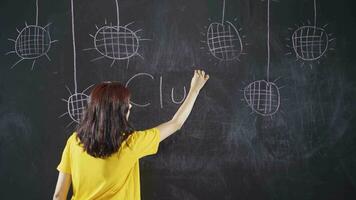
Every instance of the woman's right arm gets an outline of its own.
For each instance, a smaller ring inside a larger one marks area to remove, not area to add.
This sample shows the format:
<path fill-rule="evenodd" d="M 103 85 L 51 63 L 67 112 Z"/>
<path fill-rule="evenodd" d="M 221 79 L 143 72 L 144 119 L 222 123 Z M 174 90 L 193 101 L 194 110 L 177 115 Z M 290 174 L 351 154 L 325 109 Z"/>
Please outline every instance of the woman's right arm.
<path fill-rule="evenodd" d="M 200 91 L 205 84 L 209 78 L 209 75 L 205 74 L 205 72 L 201 70 L 194 70 L 194 75 L 191 81 L 191 84 L 189 92 L 185 100 L 179 108 L 175 114 L 172 119 L 167 122 L 161 124 L 156 127 L 159 130 L 160 134 L 160 141 L 162 141 L 175 132 L 180 129 L 188 117 L 192 109 L 198 95 Z"/>

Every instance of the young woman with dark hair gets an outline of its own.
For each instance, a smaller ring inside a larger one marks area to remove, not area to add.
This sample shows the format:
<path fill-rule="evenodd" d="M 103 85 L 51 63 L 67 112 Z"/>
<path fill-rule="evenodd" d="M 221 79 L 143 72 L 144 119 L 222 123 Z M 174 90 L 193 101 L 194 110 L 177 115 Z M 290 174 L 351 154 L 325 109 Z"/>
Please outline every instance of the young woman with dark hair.
<path fill-rule="evenodd" d="M 210 77 L 201 70 L 195 70 L 191 83 L 189 92 L 185 100 L 175 114 L 172 119 L 153 128 L 142 131 L 135 131 L 130 125 L 128 121 L 131 107 L 129 90 L 118 82 L 106 82 L 96 85 L 92 91 L 89 98 L 88 105 L 83 114 L 83 117 L 76 131 L 68 139 L 62 155 L 61 161 L 57 168 L 59 172 L 57 183 L 53 199 L 66 199 L 71 184 L 72 184 L 73 192 L 72 200 L 83 199 L 87 200 L 91 199 L 136 200 L 140 200 L 140 188 L 139 159 L 147 155 L 151 155 L 156 153 L 160 142 L 181 128 L 188 117 L 191 111 L 195 101 L 200 91 Z"/>

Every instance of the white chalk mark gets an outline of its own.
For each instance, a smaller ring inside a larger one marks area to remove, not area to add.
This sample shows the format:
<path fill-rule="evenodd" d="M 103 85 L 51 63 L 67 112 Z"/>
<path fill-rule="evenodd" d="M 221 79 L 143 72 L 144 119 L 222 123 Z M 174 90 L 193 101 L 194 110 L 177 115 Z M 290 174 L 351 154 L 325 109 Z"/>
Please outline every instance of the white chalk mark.
<path fill-rule="evenodd" d="M 140 37 L 139 41 L 151 41 L 153 39 L 149 39 L 143 38 L 141 39 Z"/>
<path fill-rule="evenodd" d="M 316 22 L 317 18 L 317 13 L 316 0 L 314 0 L 314 27 L 316 27 L 317 21 Z"/>
<path fill-rule="evenodd" d="M 127 87 L 129 87 L 130 82 L 134 79 L 140 76 L 147 76 L 151 78 L 153 81 L 154 79 L 154 78 L 151 74 L 147 73 L 137 73 L 128 80 L 125 85 Z M 131 104 L 132 104 L 138 107 L 146 107 L 150 105 L 151 103 L 140 104 L 136 103 L 131 100 L 130 99 Z"/>
<path fill-rule="evenodd" d="M 162 81 L 162 76 L 160 76 L 160 83 L 159 87 L 160 91 L 160 105 L 162 109 L 163 107 L 163 102 L 162 87 L 162 83 L 163 79 Z"/>
<path fill-rule="evenodd" d="M 51 61 L 50 56 L 49 58 L 48 54 L 45 54 L 46 58 L 50 61 Z"/>
<path fill-rule="evenodd" d="M 98 57 L 89 61 L 93 62 L 99 60 L 105 57 L 106 56 L 100 56 L 102 57 Z"/>
<path fill-rule="evenodd" d="M 139 30 L 134 31 L 135 34 L 143 30 L 141 29 L 137 29 Z M 127 27 L 127 26 L 128 25 L 124 26 Z"/>
<path fill-rule="evenodd" d="M 174 88 L 171 89 L 171 99 L 174 104 L 181 104 L 184 100 L 186 97 L 186 88 L 184 85 L 183 90 L 183 96 L 180 101 L 175 100 L 174 95 Z"/>
<path fill-rule="evenodd" d="M 267 82 L 269 82 L 269 77 L 270 61 L 270 0 L 268 0 L 267 3 Z"/>
<path fill-rule="evenodd" d="M 76 50 L 75 35 L 75 31 L 74 14 L 74 5 L 73 0 L 71 0 L 71 17 L 72 33 L 72 39 L 73 55 L 73 60 L 74 76 L 74 90 L 76 94 L 77 92 L 77 77 L 76 60 Z"/>
<path fill-rule="evenodd" d="M 96 50 L 95 48 L 86 48 L 84 49 L 83 50 L 83 51 Z"/>
<path fill-rule="evenodd" d="M 71 96 L 72 94 L 72 93 L 68 86 L 65 86 L 67 90 L 70 94 Z M 68 102 L 68 101 L 67 100 L 67 102 Z"/>
<path fill-rule="evenodd" d="M 36 0 L 36 24 L 35 24 L 37 27 L 38 23 L 38 0 Z"/>
<path fill-rule="evenodd" d="M 34 65 L 36 60 L 33 60 L 32 67 L 31 68 L 31 72 L 34 68 Z"/>
<path fill-rule="evenodd" d="M 74 122 L 75 124 L 75 121 L 73 121 L 69 123 L 66 127 L 66 128 L 70 127 Z"/>
<path fill-rule="evenodd" d="M 64 113 L 57 118 L 61 118 L 68 114 L 68 112 L 67 112 L 65 113 Z"/>
<path fill-rule="evenodd" d="M 117 27 L 121 26 L 120 25 L 119 20 L 119 11 L 118 0 L 115 0 L 116 4 L 116 8 L 117 22 Z"/>
<path fill-rule="evenodd" d="M 48 23 L 45 27 L 42 27 L 45 29 L 49 27 L 52 23 Z"/>
<path fill-rule="evenodd" d="M 136 22 L 133 21 L 131 22 L 130 22 L 123 27 L 127 27 L 126 28 Z M 142 30 L 141 28 L 140 30 Z"/>
<path fill-rule="evenodd" d="M 129 67 L 129 59 L 127 59 L 126 65 L 126 69 L 130 68 Z"/>
<path fill-rule="evenodd" d="M 110 66 L 111 68 L 113 66 L 116 60 L 113 60 Z"/>
<path fill-rule="evenodd" d="M 25 59 L 23 58 L 22 58 L 14 64 L 12 65 L 11 70 L 13 68 L 19 63 L 23 60 Z"/>
<path fill-rule="evenodd" d="M 225 12 L 225 0 L 223 0 L 223 7 L 222 16 L 222 20 L 221 24 L 225 23 L 224 22 Z"/>
<path fill-rule="evenodd" d="M 135 54 L 138 55 L 143 61 L 144 59 L 144 58 L 141 54 L 137 53 Z"/>
<path fill-rule="evenodd" d="M 9 52 L 8 52 L 4 55 L 7 55 L 12 54 L 17 52 L 15 51 L 11 51 Z"/>
<path fill-rule="evenodd" d="M 93 84 L 87 87 L 87 88 L 82 91 L 82 93 L 84 93 L 93 86 L 95 85 Z"/>
<path fill-rule="evenodd" d="M 9 38 L 7 39 L 10 41 L 16 42 L 16 40 Z"/>

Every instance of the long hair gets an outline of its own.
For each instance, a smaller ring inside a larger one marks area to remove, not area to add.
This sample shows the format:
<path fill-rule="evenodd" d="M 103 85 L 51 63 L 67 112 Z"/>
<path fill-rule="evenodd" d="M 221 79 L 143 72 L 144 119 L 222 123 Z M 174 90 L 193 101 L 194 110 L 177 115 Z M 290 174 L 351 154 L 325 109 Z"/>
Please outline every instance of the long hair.
<path fill-rule="evenodd" d="M 84 111 L 82 119 L 77 129 L 77 135 L 86 152 L 91 155 L 98 158 L 104 158 L 108 157 L 114 153 L 117 152 L 120 147 L 122 142 L 133 132 L 133 127 L 129 124 L 126 116 L 129 111 L 130 91 L 123 85 L 117 82 L 105 82 L 96 85 L 92 91 L 89 98 L 87 107 Z"/>

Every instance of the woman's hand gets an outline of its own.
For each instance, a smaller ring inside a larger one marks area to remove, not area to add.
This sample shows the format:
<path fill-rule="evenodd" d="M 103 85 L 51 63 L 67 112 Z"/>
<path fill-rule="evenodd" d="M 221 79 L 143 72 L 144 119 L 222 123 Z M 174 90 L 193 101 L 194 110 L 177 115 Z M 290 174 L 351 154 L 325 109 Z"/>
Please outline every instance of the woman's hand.
<path fill-rule="evenodd" d="M 190 90 L 197 92 L 199 92 L 205 84 L 209 78 L 209 75 L 204 72 L 206 71 L 200 70 L 195 70 L 194 73 L 194 75 L 191 81 L 191 86 Z"/>
<path fill-rule="evenodd" d="M 161 142 L 163 140 L 175 132 L 180 129 L 187 119 L 199 94 L 199 92 L 205 84 L 209 78 L 209 75 L 205 74 L 205 72 L 201 70 L 194 70 L 194 75 L 191 81 L 191 86 L 188 95 L 171 120 L 160 125 L 156 127 L 159 130 L 160 134 L 160 138 Z"/>

